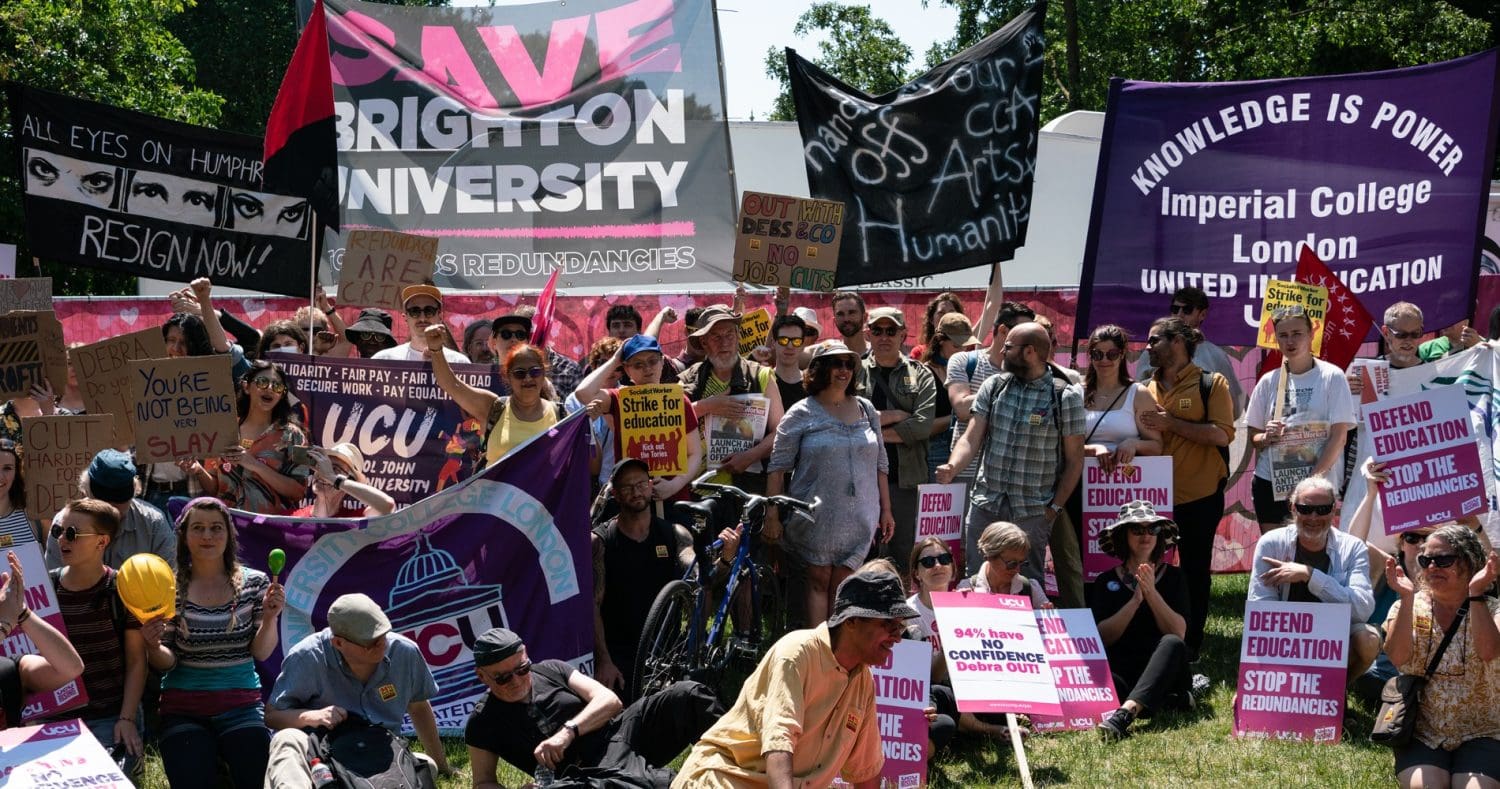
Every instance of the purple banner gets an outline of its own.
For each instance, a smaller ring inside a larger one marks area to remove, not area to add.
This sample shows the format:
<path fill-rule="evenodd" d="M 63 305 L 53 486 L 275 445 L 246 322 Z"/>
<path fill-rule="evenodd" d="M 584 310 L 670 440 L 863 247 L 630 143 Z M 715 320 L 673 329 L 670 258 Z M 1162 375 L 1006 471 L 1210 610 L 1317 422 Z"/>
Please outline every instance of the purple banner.
<path fill-rule="evenodd" d="M 357 445 L 365 457 L 364 471 L 371 483 L 392 496 L 399 505 L 411 504 L 467 478 L 484 467 L 483 423 L 471 418 L 435 383 L 429 363 L 279 355 L 274 360 L 282 368 L 290 391 L 302 402 L 303 423 L 308 426 L 309 442 L 326 448 L 346 441 Z M 488 365 L 453 364 L 455 374 L 470 385 L 492 390 L 493 370 Z"/>
<path fill-rule="evenodd" d="M 476 677 L 470 648 L 476 637 L 492 627 L 505 626 L 523 636 L 532 659 L 558 658 L 592 671 L 592 582 L 589 548 L 588 430 L 585 419 L 571 418 L 520 447 L 482 473 L 385 517 L 355 520 L 292 519 L 235 511 L 240 555 L 245 564 L 265 571 L 269 550 L 282 547 L 288 558 L 281 580 L 286 589 L 287 607 L 281 619 L 280 648 L 259 666 L 267 689 L 278 674 L 283 650 L 326 625 L 326 609 L 338 595 L 363 591 L 382 606 L 397 632 L 417 642 L 441 689 L 432 701 L 440 730 L 459 732 L 484 689 Z"/>
<path fill-rule="evenodd" d="M 1202 287 L 1214 304 L 1203 330 L 1218 344 L 1253 345 L 1265 281 L 1294 276 L 1299 245 L 1309 245 L 1377 317 L 1394 301 L 1413 301 L 1423 309 L 1429 329 L 1447 326 L 1470 314 L 1495 137 L 1496 50 L 1437 64 L 1372 73 L 1232 83 L 1164 84 L 1116 80 L 1112 82 L 1081 284 L 1079 327 L 1116 323 L 1143 337 L 1151 321 L 1166 314 L 1172 291 L 1187 284 Z"/>

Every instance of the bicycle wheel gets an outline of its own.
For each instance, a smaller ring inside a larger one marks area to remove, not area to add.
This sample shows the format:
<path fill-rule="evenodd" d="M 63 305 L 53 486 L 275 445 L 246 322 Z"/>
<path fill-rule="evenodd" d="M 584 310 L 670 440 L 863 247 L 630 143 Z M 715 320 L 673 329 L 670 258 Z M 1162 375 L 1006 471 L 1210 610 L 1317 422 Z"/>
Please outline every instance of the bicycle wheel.
<path fill-rule="evenodd" d="M 695 666 L 690 643 L 695 593 L 695 588 L 684 580 L 675 580 L 662 588 L 651 607 L 645 621 L 637 651 L 632 680 L 632 698 L 638 699 L 667 687 L 673 683 L 687 678 Z"/>

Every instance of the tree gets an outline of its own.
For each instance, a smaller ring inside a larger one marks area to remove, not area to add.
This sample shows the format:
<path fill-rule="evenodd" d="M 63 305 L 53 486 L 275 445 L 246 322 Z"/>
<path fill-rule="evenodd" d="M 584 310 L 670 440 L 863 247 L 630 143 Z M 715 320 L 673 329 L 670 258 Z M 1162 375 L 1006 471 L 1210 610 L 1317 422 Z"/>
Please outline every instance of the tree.
<path fill-rule="evenodd" d="M 195 86 L 193 61 L 186 48 L 166 29 L 166 21 L 183 11 L 190 0 L 7 0 L 0 4 L 0 78 L 186 122 L 212 126 L 218 119 L 223 101 L 219 95 Z M 12 162 L 17 158 L 8 107 L 0 107 L 0 172 L 0 241 L 18 244 L 18 274 L 31 258 L 24 242 L 20 187 Z M 40 274 L 52 277 L 57 294 L 113 294 L 134 292 L 135 278 L 106 271 L 62 266 L 43 261 Z"/>
<path fill-rule="evenodd" d="M 847 83 L 872 95 L 880 95 L 898 88 L 910 80 L 906 67 L 914 54 L 885 21 L 873 15 L 870 6 L 825 2 L 816 3 L 800 16 L 792 32 L 801 38 L 817 31 L 828 35 L 819 57 L 812 59 L 815 64 Z M 782 86 L 768 119 L 774 121 L 795 120 L 795 110 L 790 91 L 790 79 L 781 47 L 773 46 L 767 50 L 765 64 L 767 76 L 778 81 Z"/>

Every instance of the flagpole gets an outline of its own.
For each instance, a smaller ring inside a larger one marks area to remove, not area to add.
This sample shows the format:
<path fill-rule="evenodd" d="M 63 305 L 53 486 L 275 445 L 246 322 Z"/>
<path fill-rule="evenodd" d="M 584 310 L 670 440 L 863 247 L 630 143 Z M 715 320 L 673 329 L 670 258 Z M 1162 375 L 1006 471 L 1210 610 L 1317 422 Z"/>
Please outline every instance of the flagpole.
<path fill-rule="evenodd" d="M 314 322 L 313 312 L 317 309 L 316 291 L 317 287 L 317 262 L 321 240 L 324 229 L 315 210 L 311 212 L 314 222 L 314 237 L 310 246 L 310 288 L 309 292 L 310 306 L 308 317 L 309 322 L 307 330 L 307 353 L 312 356 L 315 346 L 315 338 L 313 330 Z M 329 320 L 325 314 L 325 323 Z"/>

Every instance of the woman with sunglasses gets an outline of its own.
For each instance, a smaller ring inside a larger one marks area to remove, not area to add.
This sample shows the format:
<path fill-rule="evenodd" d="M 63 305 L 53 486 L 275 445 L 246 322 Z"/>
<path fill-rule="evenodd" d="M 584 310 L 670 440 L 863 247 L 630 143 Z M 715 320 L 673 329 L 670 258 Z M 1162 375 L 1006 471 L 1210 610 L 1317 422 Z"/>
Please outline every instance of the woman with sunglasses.
<path fill-rule="evenodd" d="M 1024 595 L 1030 597 L 1033 608 L 1052 608 L 1052 604 L 1048 601 L 1040 584 L 1020 572 L 1027 563 L 1030 541 L 1025 532 L 1012 522 L 996 521 L 985 527 L 978 540 L 978 549 L 983 559 L 979 572 L 958 582 L 957 590 L 996 594 Z"/>
<path fill-rule="evenodd" d="M 218 499 L 202 497 L 189 501 L 177 520 L 177 614 L 171 622 L 160 618 L 141 624 L 150 666 L 162 674 L 160 705 L 160 753 L 169 784 L 179 787 L 206 785 L 225 763 L 232 784 L 239 789 L 259 788 L 265 779 L 270 736 L 264 724 L 264 707 L 255 662 L 268 659 L 278 645 L 278 617 L 285 604 L 284 590 L 263 573 L 240 565 L 234 527 L 228 511 Z"/>
<path fill-rule="evenodd" d="M 14 543 L 39 542 L 41 538 L 41 524 L 29 518 L 26 512 L 26 492 L 21 455 L 18 444 L 10 438 L 0 438 L 0 537 L 8 537 Z"/>
<path fill-rule="evenodd" d="M 888 540 L 894 529 L 887 478 L 888 460 L 882 439 L 878 412 L 870 401 L 855 394 L 859 357 L 841 341 L 831 340 L 817 346 L 804 379 L 808 396 L 786 411 L 778 425 L 771 457 L 768 463 L 767 495 L 786 494 L 805 501 L 822 500 L 810 523 L 783 531 L 778 508 L 768 508 L 763 534 L 769 541 L 784 540 L 787 558 L 792 559 L 805 581 L 805 617 L 798 621 L 819 624 L 829 617 L 838 585 L 863 563 L 876 537 Z M 793 475 L 789 486 L 785 479 L 788 471 Z"/>
<path fill-rule="evenodd" d="M 1411 743 L 1395 751 L 1395 774 L 1401 787 L 1500 787 L 1500 602 L 1494 595 L 1494 584 L 1500 573 L 1500 558 L 1493 550 L 1486 555 L 1475 531 L 1459 524 L 1439 526 L 1424 542 L 1415 559 L 1422 572 L 1416 583 L 1391 559 L 1385 563 L 1386 581 L 1401 597 L 1386 619 L 1385 651 L 1401 673 L 1426 676 Z M 1450 630 L 1451 637 L 1433 672 L 1427 669 Z"/>
<path fill-rule="evenodd" d="M 794 314 L 777 315 L 771 329 L 774 357 L 774 376 L 784 409 L 788 409 L 794 404 L 807 396 L 803 383 L 803 355 L 804 347 L 811 344 L 809 328 L 803 319 Z"/>
<path fill-rule="evenodd" d="M 500 369 L 509 386 L 510 395 L 500 395 L 472 386 L 458 378 L 440 351 L 450 341 L 446 327 L 439 324 L 426 329 L 425 338 L 432 353 L 433 375 L 440 387 L 451 396 L 468 415 L 483 422 L 486 427 L 486 462 L 491 465 L 516 446 L 546 431 L 567 416 L 563 404 L 546 398 L 543 393 L 550 390 L 547 380 L 547 360 L 544 352 L 524 342 L 514 342 L 508 347 Z"/>
<path fill-rule="evenodd" d="M 1160 517 L 1148 502 L 1134 501 L 1122 506 L 1117 521 L 1101 533 L 1100 543 L 1103 550 L 1123 563 L 1095 579 L 1088 589 L 1088 605 L 1097 621 L 1117 693 L 1126 698 L 1123 705 L 1105 716 L 1098 729 L 1106 741 L 1123 738 L 1134 719 L 1147 711 L 1162 709 L 1170 704 L 1190 704 L 1190 674 L 1185 636 L 1189 609 L 1186 582 L 1180 569 L 1161 561 L 1164 552 L 1176 541 L 1177 527 L 1171 520 Z"/>
<path fill-rule="evenodd" d="M 312 468 L 294 461 L 292 448 L 307 446 L 306 435 L 293 420 L 284 377 L 278 365 L 265 360 L 256 360 L 241 378 L 237 404 L 240 419 L 239 446 L 215 462 L 210 460 L 208 467 L 195 463 L 189 467 L 206 489 L 232 507 L 261 514 L 289 515 L 305 495 Z"/>

